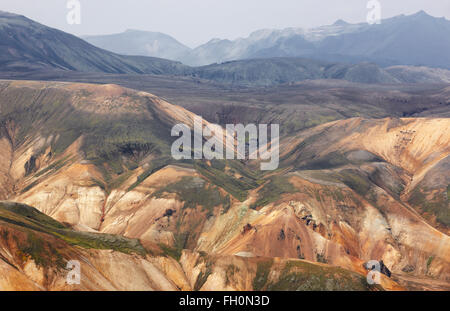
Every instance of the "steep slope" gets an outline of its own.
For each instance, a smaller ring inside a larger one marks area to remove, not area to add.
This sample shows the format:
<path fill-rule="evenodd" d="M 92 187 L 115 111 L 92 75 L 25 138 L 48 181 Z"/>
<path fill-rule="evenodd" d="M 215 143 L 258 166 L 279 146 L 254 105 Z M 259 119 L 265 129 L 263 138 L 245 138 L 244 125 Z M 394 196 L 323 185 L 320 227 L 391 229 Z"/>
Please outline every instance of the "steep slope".
<path fill-rule="evenodd" d="M 150 73 L 159 74 L 164 73 L 169 74 L 178 73 L 186 67 L 179 63 L 157 58 L 123 56 L 97 48 L 86 42 L 74 36 L 52 28 L 47 27 L 22 16 L 0 11 L 0 67 L 2 71 L 27 71 L 41 69 L 56 69 L 89 72 L 126 73 Z"/>
<path fill-rule="evenodd" d="M 93 290 L 160 289 L 164 290 L 176 289 L 174 283 L 164 277 L 162 272 L 154 273 L 159 271 L 155 264 L 147 259 L 147 252 L 137 240 L 132 240 L 117 236 L 92 233 L 82 233 L 73 230 L 28 206 L 9 202 L 0 202 L 0 268 L 2 272 L 0 280 L 0 289 L 5 290 Z M 66 263 L 73 260 L 77 260 L 82 264 L 81 277 L 82 283 L 78 285 L 71 285 L 66 283 L 67 270 Z M 133 277 L 126 276 L 133 272 Z M 112 268 L 116 265 L 123 268 Z"/>
<path fill-rule="evenodd" d="M 358 258 L 365 261 L 371 258 L 381 258 L 396 275 L 426 275 L 448 281 L 450 250 L 450 240 L 448 236 L 450 208 L 447 192 L 450 181 L 446 170 L 450 150 L 449 119 L 393 119 L 375 120 L 351 119 L 326 124 L 286 139 L 281 145 L 283 170 L 276 174 L 245 203 L 257 212 L 251 213 L 241 222 L 243 231 L 232 239 L 224 238 L 237 218 L 220 225 L 215 224 L 199 245 L 205 249 L 213 247 L 219 252 L 231 253 L 246 252 L 254 255 L 298 257 L 330 263 L 346 267 L 357 266 Z M 434 197 L 440 201 L 411 201 L 412 190 L 424 192 L 424 198 Z"/>
<path fill-rule="evenodd" d="M 46 195 L 46 191 L 37 193 L 36 200 L 39 196 L 42 204 L 36 206 L 51 216 L 58 215 L 60 220 L 97 229 L 104 220 L 105 210 L 103 203 L 108 193 L 118 187 L 132 176 L 137 177 L 129 186 L 134 188 L 147 177 L 173 161 L 170 150 L 172 141 L 176 138 L 170 135 L 173 125 L 181 123 L 191 126 L 195 115 L 180 107 L 174 106 L 148 93 L 139 92 L 113 85 L 96 85 L 82 84 L 2 81 L 0 85 L 1 133 L 0 143 L 4 152 L 1 159 L 3 165 L 1 170 L 2 198 L 10 198 L 43 187 L 56 185 L 59 190 L 55 189 Z M 63 175 L 54 174 L 63 171 Z"/>
<path fill-rule="evenodd" d="M 163 58 L 173 60 L 181 60 L 185 54 L 189 52 L 190 48 L 182 44 L 170 36 L 162 33 L 136 30 L 128 30 L 122 33 L 107 35 L 83 36 L 82 39 L 97 47 L 123 55 L 138 55 Z"/>
<path fill-rule="evenodd" d="M 447 129 L 449 125 L 449 119 L 388 119 L 368 121 L 359 119 L 336 122 L 307 138 L 299 145 L 286 154 L 286 162 L 294 161 L 296 168 L 311 170 L 350 168 L 353 164 L 365 165 L 364 169 L 370 181 L 382 188 L 395 198 L 402 200 L 409 199 L 415 189 L 419 188 L 427 193 L 434 194 L 440 201 L 435 210 L 429 210 L 437 222 L 448 232 L 449 203 L 446 194 L 450 179 L 443 173 L 448 166 L 448 157 L 450 153 L 450 137 Z M 419 208 L 426 206 L 424 202 L 412 205 Z M 363 187 L 364 183 L 354 186 Z M 375 164 L 363 164 L 371 161 Z M 320 137 L 320 142 L 313 139 Z M 306 147 L 304 141 L 310 142 Z M 343 136 L 341 130 L 347 132 Z"/>

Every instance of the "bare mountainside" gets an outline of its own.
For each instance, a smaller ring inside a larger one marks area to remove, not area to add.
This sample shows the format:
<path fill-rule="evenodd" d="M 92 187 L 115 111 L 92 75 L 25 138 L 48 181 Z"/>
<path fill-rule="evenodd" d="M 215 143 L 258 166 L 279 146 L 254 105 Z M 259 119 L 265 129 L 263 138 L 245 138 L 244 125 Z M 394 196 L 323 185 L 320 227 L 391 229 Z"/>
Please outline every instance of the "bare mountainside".
<path fill-rule="evenodd" d="M 448 200 L 450 139 L 448 118 L 353 118 L 326 123 L 283 136 L 280 146 L 281 156 L 280 169 L 269 174 L 261 174 L 254 167 L 259 163 L 235 161 L 174 161 L 166 155 L 171 144 L 170 127 L 179 122 L 191 124 L 194 114 L 148 93 L 135 91 L 117 86 L 50 82 L 1 81 L 0 85 L 1 157 L 1 199 L 27 204 L 37 209 L 9 203 L 0 203 L 0 268 L 3 272 L 0 287 L 17 289 L 72 289 L 65 286 L 62 264 L 70 258 L 81 258 L 89 267 L 89 275 L 79 289 L 189 289 L 202 290 L 235 289 L 240 290 L 395 289 L 448 289 L 450 269 L 449 210 Z M 366 284 L 363 263 L 371 259 L 382 260 L 393 273 L 391 277 L 383 276 L 381 287 L 371 287 Z"/>
<path fill-rule="evenodd" d="M 0 267 L 1 274 L 0 287 L 4 290 L 150 290 L 166 291 L 207 289 L 244 290 L 268 288 L 274 290 L 289 289 L 368 290 L 381 290 L 382 286 L 371 287 L 364 283 L 364 278 L 357 273 L 345 269 L 293 259 L 247 258 L 233 256 L 205 255 L 201 253 L 185 250 L 180 258 L 175 259 L 155 245 L 144 249 L 137 241 L 111 235 L 92 233 L 79 233 L 28 206 L 9 202 L 0 202 L 0 252 L 1 256 Z M 83 263 L 83 282 L 78 285 L 67 285 L 66 278 L 65 261 L 78 260 Z M 383 283 L 385 287 L 394 286 L 392 282 L 383 277 Z M 296 279 L 286 287 L 286 276 Z M 268 277 L 269 272 L 275 274 L 281 274 L 281 278 Z"/>

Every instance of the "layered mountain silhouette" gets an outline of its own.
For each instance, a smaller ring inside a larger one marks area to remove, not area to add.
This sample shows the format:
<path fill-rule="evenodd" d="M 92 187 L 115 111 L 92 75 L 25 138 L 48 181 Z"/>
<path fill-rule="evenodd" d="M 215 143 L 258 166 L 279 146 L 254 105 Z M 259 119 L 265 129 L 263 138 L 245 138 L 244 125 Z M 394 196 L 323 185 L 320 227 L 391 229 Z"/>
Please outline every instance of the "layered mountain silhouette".
<path fill-rule="evenodd" d="M 165 36 L 148 33 L 126 32 L 120 35 L 100 36 L 86 38 L 88 42 L 103 48 L 126 54 L 155 56 L 178 60 L 186 64 L 196 66 L 241 59 L 256 58 L 291 57 L 299 57 L 314 58 L 334 62 L 352 62 L 371 61 L 383 66 L 400 65 L 430 66 L 435 67 L 450 68 L 450 22 L 444 18 L 435 18 L 422 11 L 408 16 L 402 15 L 388 19 L 382 20 L 381 24 L 370 25 L 366 23 L 352 24 L 339 20 L 332 25 L 323 26 L 311 29 L 291 28 L 280 30 L 267 29 L 255 31 L 248 37 L 235 40 L 228 40 L 214 39 L 194 49 L 188 50 L 172 38 Z M 150 47 L 157 47 L 158 53 L 148 53 Z M 171 49 L 166 54 L 159 52 Z M 146 35 L 147 41 L 142 41 Z"/>
<path fill-rule="evenodd" d="M 281 30 L 263 30 L 254 32 L 247 38 L 232 41 L 226 40 L 213 40 L 191 51 L 186 58 L 180 60 L 187 64 L 201 65 L 239 59 L 269 57 L 312 57 L 329 61 L 348 61 L 352 62 L 371 61 L 383 66 L 396 65 L 411 65 L 450 68 L 450 22 L 444 18 L 435 18 L 422 11 L 416 14 L 408 16 L 403 15 L 384 20 L 380 24 L 370 25 L 366 23 L 358 24 L 350 24 L 343 21 L 339 21 L 332 25 L 307 30 L 292 28 Z"/>
<path fill-rule="evenodd" d="M 399 17 L 384 21 L 381 28 L 372 28 L 368 24 L 351 25 L 342 21 L 307 32 L 299 29 L 288 29 L 280 31 L 264 30 L 256 32 L 248 38 L 234 41 L 214 40 L 205 45 L 191 51 L 173 39 L 163 34 L 135 31 L 128 31 L 122 34 L 86 38 L 91 42 L 124 54 L 146 54 L 175 59 L 187 54 L 211 55 L 222 60 L 246 58 L 245 59 L 198 67 L 189 67 L 179 62 L 147 56 L 125 56 L 96 47 L 85 41 L 67 33 L 39 24 L 23 16 L 0 12 L 0 49 L 2 53 L 0 57 L 0 71 L 20 73 L 29 76 L 31 72 L 53 71 L 94 72 L 112 74 L 145 74 L 168 75 L 199 78 L 225 84 L 252 86 L 266 86 L 318 79 L 337 79 L 360 83 L 378 83 L 382 84 L 403 83 L 447 83 L 450 79 L 450 70 L 405 66 L 383 67 L 376 63 L 388 63 L 381 60 L 387 52 L 381 51 L 372 52 L 372 47 L 368 45 L 366 50 L 358 49 L 356 43 L 348 44 L 349 50 L 345 52 L 345 40 L 355 40 L 362 44 L 366 35 L 373 40 L 373 48 L 381 48 L 374 38 L 379 36 L 384 38 L 383 49 L 389 51 L 388 41 L 398 46 L 398 53 L 411 57 L 412 53 L 404 53 L 404 49 L 408 47 L 408 51 L 414 51 L 407 42 L 416 40 L 405 38 L 402 42 L 391 36 L 384 37 L 383 31 L 390 27 L 400 29 L 410 22 L 419 26 L 423 23 L 445 27 L 449 21 L 434 18 L 423 13 L 406 17 Z M 432 50 L 420 51 L 420 55 L 435 62 L 428 65 L 443 65 L 449 54 L 444 53 L 446 41 L 436 39 L 435 43 L 433 51 L 437 56 L 432 58 L 427 53 Z M 367 61 L 355 63 L 329 61 L 329 59 L 349 60 L 364 59 L 358 53 L 364 54 Z M 331 55 L 314 49 L 327 47 L 338 52 Z M 427 62 L 411 61 L 391 61 L 391 63 L 427 64 Z M 200 63 L 215 62 L 219 59 L 211 59 Z M 319 60 L 314 60 L 298 56 L 309 56 Z M 342 46 L 331 48 L 334 43 Z M 358 40 L 351 36 L 362 36 Z"/>

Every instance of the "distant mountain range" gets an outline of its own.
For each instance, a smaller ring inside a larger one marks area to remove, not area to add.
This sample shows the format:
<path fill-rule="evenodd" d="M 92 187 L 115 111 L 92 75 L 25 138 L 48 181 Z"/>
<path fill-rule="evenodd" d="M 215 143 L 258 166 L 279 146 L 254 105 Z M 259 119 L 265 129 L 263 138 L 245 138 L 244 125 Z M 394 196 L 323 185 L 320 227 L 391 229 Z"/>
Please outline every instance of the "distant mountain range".
<path fill-rule="evenodd" d="M 295 57 L 295 52 L 311 50 L 314 44 L 327 45 L 326 41 L 341 36 L 348 36 L 371 26 L 365 25 L 350 25 L 342 21 L 308 32 L 293 29 L 280 31 L 260 31 L 253 34 L 247 39 L 232 41 L 213 41 L 189 52 L 191 56 L 201 50 L 201 54 L 209 59 L 207 55 L 226 58 L 225 54 L 233 55 L 228 58 L 248 58 L 197 67 L 190 67 L 179 62 L 155 57 L 122 55 L 96 47 L 77 37 L 35 22 L 23 16 L 0 12 L 0 73 L 6 77 L 5 73 L 16 72 L 15 78 L 37 71 L 69 71 L 123 74 L 148 74 L 167 75 L 198 78 L 227 84 L 250 86 L 266 86 L 297 82 L 305 80 L 336 79 L 360 83 L 392 84 L 399 83 L 450 83 L 450 71 L 436 68 L 404 66 L 384 67 L 374 62 L 363 61 L 355 63 L 350 62 L 346 63 L 329 60 L 337 57 L 324 57 L 319 60 L 318 55 L 310 55 L 311 58 Z M 160 56 L 167 52 L 173 56 L 182 54 L 189 49 L 164 34 L 129 31 L 121 35 L 113 35 L 109 37 L 90 37 L 90 41 L 107 42 L 106 38 L 112 38 L 111 43 L 122 49 L 121 53 L 133 54 L 132 50 L 149 38 L 150 42 L 147 46 L 153 46 L 153 52 Z M 436 19 L 422 13 L 414 16 L 394 18 L 383 23 L 383 28 L 399 21 L 411 20 L 428 21 L 432 24 L 436 21 L 445 25 L 449 21 Z M 435 57 L 423 56 L 431 62 L 445 61 L 450 55 L 443 53 L 444 49 L 420 50 L 424 53 L 440 51 Z M 410 49 L 411 53 L 402 53 L 406 57 L 413 57 L 414 49 Z M 436 40 L 436 45 L 445 43 L 447 39 Z M 372 54 L 382 57 L 383 52 Z M 389 45 L 384 41 L 383 48 Z M 336 44 L 343 44 L 339 39 Z M 357 49 L 355 40 L 353 46 Z"/>
<path fill-rule="evenodd" d="M 321 61 L 301 58 L 271 58 L 269 59 L 253 59 L 227 62 L 220 64 L 215 64 L 198 68 L 193 75 L 204 79 L 233 84 L 266 86 L 277 84 L 291 83 L 304 80 L 335 79 L 344 80 L 361 83 L 378 83 L 389 84 L 403 82 L 376 64 L 367 63 L 355 64 L 330 63 Z"/>
<path fill-rule="evenodd" d="M 252 59 L 233 61 L 194 68 L 191 75 L 204 79 L 225 83 L 238 85 L 257 86 L 266 86 L 289 83 L 307 80 L 334 79 L 359 83 L 376 84 L 421 83 L 450 83 L 450 70 L 425 67 L 401 66 L 394 66 L 383 68 L 376 64 L 365 62 L 354 64 L 329 62 L 303 58 L 280 58 Z"/>
<path fill-rule="evenodd" d="M 450 68 L 450 22 L 444 18 L 435 18 L 422 11 L 408 16 L 402 15 L 384 20 L 378 25 L 370 25 L 366 23 L 350 24 L 340 20 L 331 25 L 311 29 L 291 28 L 280 30 L 267 29 L 256 31 L 246 38 L 242 38 L 232 41 L 228 40 L 214 39 L 194 49 L 189 49 L 172 38 L 161 34 L 131 31 L 116 35 L 105 36 L 85 37 L 87 41 L 102 48 L 119 53 L 134 55 L 154 56 L 181 61 L 185 64 L 193 66 L 198 66 L 235 60 L 252 58 L 297 57 L 314 58 L 334 62 L 348 62 L 357 63 L 363 61 L 370 61 L 382 66 L 403 65 L 428 66 L 446 68 Z"/>

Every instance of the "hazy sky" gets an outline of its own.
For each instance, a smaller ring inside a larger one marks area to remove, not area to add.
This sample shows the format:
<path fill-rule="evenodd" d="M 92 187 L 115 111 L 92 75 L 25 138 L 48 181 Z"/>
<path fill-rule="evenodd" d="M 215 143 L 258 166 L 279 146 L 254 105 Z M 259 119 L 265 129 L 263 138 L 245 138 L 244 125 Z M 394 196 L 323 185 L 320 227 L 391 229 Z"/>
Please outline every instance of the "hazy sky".
<path fill-rule="evenodd" d="M 213 38 L 226 38 L 231 39 L 248 36 L 252 31 L 263 28 L 310 27 L 330 24 L 341 18 L 349 22 L 362 22 L 366 20 L 368 0 L 179 0 L 79 0 L 81 4 L 81 25 L 69 25 L 66 20 L 67 10 L 66 5 L 68 0 L 0 0 L 0 10 L 22 14 L 44 24 L 76 35 L 117 33 L 129 29 L 136 29 L 162 32 L 171 35 L 181 42 L 192 47 L 206 42 Z M 382 19 L 401 14 L 411 14 L 423 9 L 432 16 L 450 18 L 450 0 L 379 0 L 382 6 Z"/>

